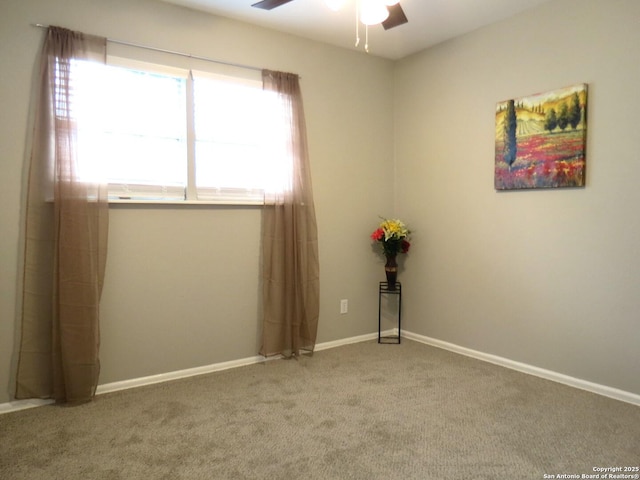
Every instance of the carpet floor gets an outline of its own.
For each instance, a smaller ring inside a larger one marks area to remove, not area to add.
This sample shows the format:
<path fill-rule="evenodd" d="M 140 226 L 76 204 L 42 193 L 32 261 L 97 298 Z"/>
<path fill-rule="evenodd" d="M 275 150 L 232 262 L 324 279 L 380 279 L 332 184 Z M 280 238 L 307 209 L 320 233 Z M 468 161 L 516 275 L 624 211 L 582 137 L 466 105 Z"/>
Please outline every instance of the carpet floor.
<path fill-rule="evenodd" d="M 294 360 L 278 360 L 185 379 L 98 396 L 93 403 L 72 407 L 54 405 L 0 415 L 0 478 L 9 480 L 74 479 L 225 479 L 488 479 L 607 478 L 597 468 L 636 467 L 640 464 L 640 407 L 635 406 L 404 339 L 402 345 L 378 345 L 374 340 L 322 351 Z"/>

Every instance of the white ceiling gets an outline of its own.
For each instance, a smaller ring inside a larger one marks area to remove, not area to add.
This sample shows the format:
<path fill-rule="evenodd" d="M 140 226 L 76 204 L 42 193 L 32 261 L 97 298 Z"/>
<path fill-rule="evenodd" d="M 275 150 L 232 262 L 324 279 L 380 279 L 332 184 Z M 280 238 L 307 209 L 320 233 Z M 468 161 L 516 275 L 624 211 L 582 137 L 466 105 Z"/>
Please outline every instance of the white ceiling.
<path fill-rule="evenodd" d="M 369 54 L 391 59 L 398 59 L 446 40 L 466 33 L 481 27 L 504 19 L 552 0 L 401 0 L 400 4 L 409 20 L 409 23 L 385 31 L 380 24 L 369 28 Z M 161 0 L 166 2 L 199 10 L 338 46 L 364 52 L 365 34 L 364 25 L 360 29 L 361 45 L 355 48 L 355 0 L 348 0 L 346 6 L 339 12 L 332 12 L 322 0 L 296 0 L 269 11 L 250 7 L 259 0 Z"/>

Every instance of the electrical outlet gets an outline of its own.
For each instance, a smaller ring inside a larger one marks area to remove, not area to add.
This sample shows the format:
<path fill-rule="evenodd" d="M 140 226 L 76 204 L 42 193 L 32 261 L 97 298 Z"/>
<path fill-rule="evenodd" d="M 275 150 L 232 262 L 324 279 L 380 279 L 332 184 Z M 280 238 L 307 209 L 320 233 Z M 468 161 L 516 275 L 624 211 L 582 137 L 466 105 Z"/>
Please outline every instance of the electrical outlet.
<path fill-rule="evenodd" d="M 345 314 L 348 313 L 348 300 L 346 299 L 342 299 L 340 302 L 340 312 L 341 314 Z"/>

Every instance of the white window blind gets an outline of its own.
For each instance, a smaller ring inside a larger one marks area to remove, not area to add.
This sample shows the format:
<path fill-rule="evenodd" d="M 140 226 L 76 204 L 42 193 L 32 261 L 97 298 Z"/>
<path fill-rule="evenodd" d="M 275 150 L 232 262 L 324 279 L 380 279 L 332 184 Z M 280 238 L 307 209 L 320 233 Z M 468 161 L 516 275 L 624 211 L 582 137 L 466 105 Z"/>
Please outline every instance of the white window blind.
<path fill-rule="evenodd" d="M 276 95 L 263 91 L 260 78 L 250 79 L 183 69 L 118 59 L 119 66 L 83 65 L 78 81 L 77 105 L 79 128 L 79 154 L 82 176 L 88 180 L 101 178 L 109 183 L 109 196 L 112 201 L 191 202 L 214 202 L 238 204 L 262 203 L 265 189 L 273 189 L 286 171 L 282 166 L 283 152 L 276 154 L 273 150 L 274 139 L 281 138 L 285 127 L 277 120 L 280 107 Z"/>
<path fill-rule="evenodd" d="M 88 178 L 99 177 L 109 182 L 109 194 L 111 198 L 153 200 L 184 200 L 187 181 L 186 75 L 179 76 L 112 66 L 102 67 L 87 64 L 78 101 L 79 143 L 79 154 L 81 168 Z"/>
<path fill-rule="evenodd" d="M 240 80 L 194 71 L 193 75 L 195 140 L 195 162 L 197 198 L 201 200 L 216 200 L 232 202 L 244 199 L 248 201 L 260 201 L 263 197 L 263 183 L 268 170 L 264 132 L 269 120 L 266 109 L 266 92 L 262 91 L 261 83 L 257 81 Z"/>

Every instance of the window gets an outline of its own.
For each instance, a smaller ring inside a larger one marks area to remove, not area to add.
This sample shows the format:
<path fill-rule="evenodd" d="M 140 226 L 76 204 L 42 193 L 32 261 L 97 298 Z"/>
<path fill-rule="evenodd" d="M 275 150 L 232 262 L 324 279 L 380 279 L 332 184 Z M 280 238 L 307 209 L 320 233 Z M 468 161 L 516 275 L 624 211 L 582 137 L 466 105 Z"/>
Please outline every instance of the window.
<path fill-rule="evenodd" d="M 270 144 L 281 128 L 275 121 L 279 106 L 276 95 L 263 91 L 261 82 L 246 82 L 194 72 L 193 77 L 194 102 L 196 195 L 200 200 L 215 200 L 221 198 L 230 200 L 245 198 L 261 201 L 265 189 L 270 187 L 277 179 L 278 170 L 274 164 L 273 148 Z"/>
<path fill-rule="evenodd" d="M 283 171 L 273 160 L 281 162 L 282 157 L 274 153 L 270 145 L 281 129 L 274 117 L 280 107 L 276 95 L 263 91 L 260 78 L 249 79 L 136 62 L 118 60 L 122 65 L 98 65 L 87 63 L 80 66 L 76 92 L 77 102 L 74 107 L 79 126 L 79 166 L 82 177 L 92 180 L 99 178 L 109 183 L 109 196 L 111 201 L 246 203 L 261 203 L 265 188 L 273 189 Z"/>

